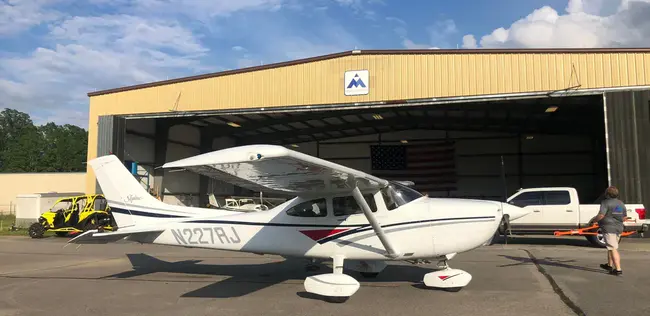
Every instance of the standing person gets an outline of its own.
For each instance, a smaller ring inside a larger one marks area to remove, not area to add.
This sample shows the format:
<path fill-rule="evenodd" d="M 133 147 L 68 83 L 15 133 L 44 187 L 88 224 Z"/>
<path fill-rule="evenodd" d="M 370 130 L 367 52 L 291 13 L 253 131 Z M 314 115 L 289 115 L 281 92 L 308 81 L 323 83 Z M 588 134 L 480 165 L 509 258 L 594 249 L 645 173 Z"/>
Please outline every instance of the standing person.
<path fill-rule="evenodd" d="M 627 212 L 626 207 L 623 202 L 618 199 L 619 195 L 619 191 L 615 186 L 611 186 L 606 189 L 605 198 L 601 203 L 599 214 L 597 215 L 596 220 L 603 234 L 608 252 L 608 264 L 601 264 L 600 267 L 608 271 L 613 275 L 622 275 L 620 260 L 620 255 L 618 251 L 618 244 L 622 233 L 624 229 L 623 221 L 627 218 Z"/>

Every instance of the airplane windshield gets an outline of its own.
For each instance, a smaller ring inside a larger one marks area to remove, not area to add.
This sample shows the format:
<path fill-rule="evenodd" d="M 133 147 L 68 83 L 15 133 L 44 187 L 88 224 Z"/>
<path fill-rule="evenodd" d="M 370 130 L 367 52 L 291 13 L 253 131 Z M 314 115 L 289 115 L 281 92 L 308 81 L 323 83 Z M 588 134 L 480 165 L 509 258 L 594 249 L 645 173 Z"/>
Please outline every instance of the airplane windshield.
<path fill-rule="evenodd" d="M 422 194 L 404 185 L 395 182 L 391 182 L 388 186 L 382 190 L 382 194 L 389 210 L 399 207 L 424 196 Z"/>

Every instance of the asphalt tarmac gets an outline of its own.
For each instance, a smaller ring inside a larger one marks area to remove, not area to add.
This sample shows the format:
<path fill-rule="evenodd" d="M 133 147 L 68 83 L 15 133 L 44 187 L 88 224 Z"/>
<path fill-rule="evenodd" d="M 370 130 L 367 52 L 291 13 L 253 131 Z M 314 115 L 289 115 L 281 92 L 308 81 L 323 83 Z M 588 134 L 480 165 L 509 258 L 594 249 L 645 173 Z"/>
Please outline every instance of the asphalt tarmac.
<path fill-rule="evenodd" d="M 422 278 L 432 266 L 393 262 L 375 279 L 365 279 L 355 272 L 347 272 L 363 284 L 358 292 L 343 304 L 327 303 L 320 298 L 304 292 L 303 281 L 306 276 L 332 271 L 326 264 L 317 272 L 306 272 L 305 262 L 272 256 L 125 243 L 102 245 L 64 246 L 66 239 L 54 237 L 36 240 L 25 237 L 0 237 L 0 315 L 279 315 L 500 315 L 650 315 L 650 239 L 626 239 L 621 243 L 624 275 L 619 277 L 608 275 L 597 266 L 606 259 L 605 250 L 590 247 L 583 238 L 516 238 L 459 255 L 449 262 L 451 267 L 463 269 L 473 275 L 473 281 L 461 292 L 453 293 L 424 288 L 421 284 Z"/>

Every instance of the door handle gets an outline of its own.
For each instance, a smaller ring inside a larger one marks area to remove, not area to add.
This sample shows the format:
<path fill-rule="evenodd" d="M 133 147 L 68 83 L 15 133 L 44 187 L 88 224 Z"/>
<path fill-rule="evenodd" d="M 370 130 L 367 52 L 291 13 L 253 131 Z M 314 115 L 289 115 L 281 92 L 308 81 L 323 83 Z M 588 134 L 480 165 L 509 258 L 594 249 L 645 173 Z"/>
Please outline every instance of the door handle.
<path fill-rule="evenodd" d="M 534 212 L 540 212 L 540 210 L 534 210 Z"/>
<path fill-rule="evenodd" d="M 566 210 L 566 212 L 573 212 L 573 210 Z"/>

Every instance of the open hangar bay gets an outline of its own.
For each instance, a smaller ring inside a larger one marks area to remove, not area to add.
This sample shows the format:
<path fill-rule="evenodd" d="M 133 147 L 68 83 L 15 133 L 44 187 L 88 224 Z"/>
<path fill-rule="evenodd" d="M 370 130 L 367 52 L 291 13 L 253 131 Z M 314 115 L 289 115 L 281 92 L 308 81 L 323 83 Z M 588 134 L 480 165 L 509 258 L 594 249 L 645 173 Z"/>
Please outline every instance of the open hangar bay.
<path fill-rule="evenodd" d="M 137 173 L 142 182 L 166 202 L 205 207 L 210 193 L 218 197 L 233 195 L 254 196 L 259 194 L 188 172 L 155 169 L 163 163 L 219 149 L 248 144 L 276 144 L 387 178 L 413 181 L 418 190 L 431 196 L 501 199 L 523 187 L 568 186 L 577 188 L 583 203 L 593 203 L 608 184 L 620 186 L 625 202 L 646 204 L 650 188 L 647 169 L 650 161 L 646 147 L 650 121 L 650 51 L 634 49 L 620 50 L 552 50 L 354 51 L 283 63 L 90 93 L 90 125 L 89 158 L 114 152 L 128 164 L 137 161 Z M 89 169 L 88 191 L 100 191 Z M 349 84 L 359 78 L 363 84 Z"/>

